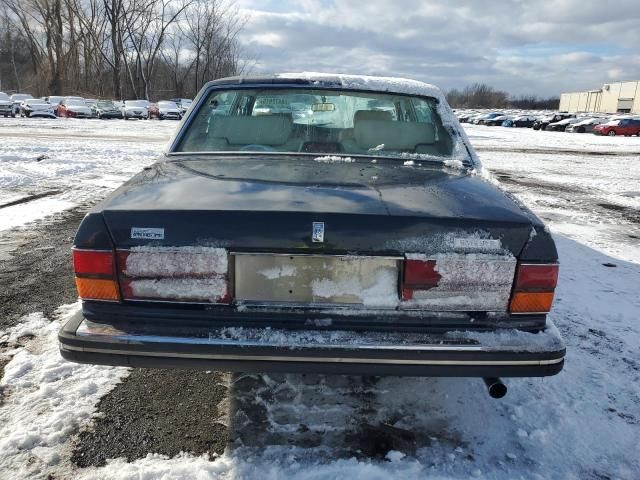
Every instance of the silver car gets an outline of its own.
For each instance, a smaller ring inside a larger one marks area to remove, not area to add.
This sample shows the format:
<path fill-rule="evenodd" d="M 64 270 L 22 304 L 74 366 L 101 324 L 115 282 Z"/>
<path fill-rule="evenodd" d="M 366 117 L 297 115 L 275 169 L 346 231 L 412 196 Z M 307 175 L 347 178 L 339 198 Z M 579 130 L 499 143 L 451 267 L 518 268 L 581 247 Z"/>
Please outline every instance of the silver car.
<path fill-rule="evenodd" d="M 132 118 L 143 119 L 148 119 L 148 102 L 144 100 L 126 100 L 121 110 L 125 120 Z"/>
<path fill-rule="evenodd" d="M 44 100 L 40 99 L 25 99 L 20 105 L 20 117 L 35 117 L 52 118 L 56 118 L 53 106 L 49 103 Z"/>
<path fill-rule="evenodd" d="M 15 117 L 15 113 L 13 107 L 13 102 L 9 96 L 5 92 L 0 92 L 0 115 L 6 117 L 10 116 Z"/>
<path fill-rule="evenodd" d="M 565 131 L 573 133 L 592 133 L 595 126 L 601 124 L 605 123 L 610 119 L 606 118 L 586 118 L 578 122 L 573 124 L 567 127 Z"/>
<path fill-rule="evenodd" d="M 32 99 L 33 97 L 32 95 L 28 94 L 17 93 L 10 96 L 13 103 L 13 110 L 14 116 L 20 114 L 20 106 L 22 102 L 23 101 L 27 99 Z"/>

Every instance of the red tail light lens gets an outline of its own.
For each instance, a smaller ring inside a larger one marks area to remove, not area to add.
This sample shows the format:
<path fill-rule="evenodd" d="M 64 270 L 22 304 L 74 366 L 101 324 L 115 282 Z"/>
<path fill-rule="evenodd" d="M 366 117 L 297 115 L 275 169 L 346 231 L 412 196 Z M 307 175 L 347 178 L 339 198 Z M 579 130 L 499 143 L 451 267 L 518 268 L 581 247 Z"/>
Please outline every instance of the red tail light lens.
<path fill-rule="evenodd" d="M 519 264 L 516 279 L 516 290 L 554 290 L 557 284 L 559 269 L 557 264 L 548 265 L 544 264 Z"/>
<path fill-rule="evenodd" d="M 557 284 L 559 269 L 558 264 L 518 264 L 513 294 L 510 303 L 510 313 L 548 313 L 551 309 L 554 296 L 554 291 Z"/>
<path fill-rule="evenodd" d="M 76 275 L 80 274 L 85 275 L 104 275 L 113 276 L 114 272 L 114 259 L 112 251 L 103 251 L 77 250 L 73 249 L 73 261 L 74 271 Z"/>
<path fill-rule="evenodd" d="M 441 276 L 436 270 L 436 261 L 432 260 L 419 260 L 407 259 L 404 264 L 404 274 L 402 288 L 402 300 L 411 300 L 413 297 L 414 290 L 427 290 L 437 286 Z"/>
<path fill-rule="evenodd" d="M 119 288 L 115 276 L 115 271 L 114 256 L 112 251 L 102 250 L 91 250 L 73 249 L 73 258 L 74 272 L 76 276 L 76 284 L 79 297 L 84 300 L 120 301 Z"/>

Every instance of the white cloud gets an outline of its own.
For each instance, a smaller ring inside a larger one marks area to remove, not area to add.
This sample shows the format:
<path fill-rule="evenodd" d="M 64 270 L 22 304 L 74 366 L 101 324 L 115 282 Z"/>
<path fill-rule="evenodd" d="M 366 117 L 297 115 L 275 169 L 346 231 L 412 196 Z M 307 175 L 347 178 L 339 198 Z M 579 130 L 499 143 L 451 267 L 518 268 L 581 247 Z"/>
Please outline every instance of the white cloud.
<path fill-rule="evenodd" d="M 640 42 L 640 11 L 635 0 L 618 0 L 613 8 L 607 8 L 608 2 L 586 2 L 582 0 L 551 0 L 543 2 L 508 0 L 481 2 L 470 0 L 399 0 L 393 3 L 386 0 L 348 1 L 281 0 L 277 1 L 239 0 L 238 4 L 249 16 L 249 21 L 241 37 L 246 49 L 259 60 L 254 72 L 309 70 L 319 71 L 400 75 L 436 83 L 446 90 L 475 82 L 485 82 L 515 93 L 533 93 L 548 95 L 585 88 L 591 88 L 612 80 L 611 75 L 627 78 L 640 78 L 640 60 L 634 46 Z"/>

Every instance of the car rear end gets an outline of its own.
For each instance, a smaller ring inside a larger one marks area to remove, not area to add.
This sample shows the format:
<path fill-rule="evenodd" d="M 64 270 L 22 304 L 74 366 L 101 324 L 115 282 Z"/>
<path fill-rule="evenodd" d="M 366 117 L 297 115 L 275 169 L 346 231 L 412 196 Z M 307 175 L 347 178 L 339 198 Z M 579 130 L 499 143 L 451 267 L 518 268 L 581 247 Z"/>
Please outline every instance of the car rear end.
<path fill-rule="evenodd" d="M 351 374 L 485 377 L 554 375 L 562 369 L 565 349 L 557 330 L 548 317 L 558 277 L 558 257 L 551 235 L 531 212 L 472 171 L 472 152 L 457 122 L 451 123 L 444 98 L 434 87 L 424 86 L 425 96 L 412 97 L 415 83 L 394 95 L 398 82 L 381 83 L 377 90 L 368 92 L 379 80 L 347 81 L 348 87 L 337 87 L 336 79 L 273 79 L 207 85 L 171 145 L 169 157 L 137 175 L 95 208 L 84 219 L 74 240 L 73 263 L 82 310 L 64 326 L 59 336 L 62 355 L 69 360 L 110 365 Z M 280 105 L 301 94 L 318 99 L 308 107 L 318 121 L 299 119 L 296 125 L 288 114 L 251 115 L 251 106 L 264 97 Z M 234 99 L 224 116 L 215 112 L 231 87 Z M 340 148 L 339 156 L 303 152 L 318 149 Z M 450 159 L 453 151 L 460 155 L 453 168 L 437 155 Z M 396 109 L 380 109 L 388 103 Z"/>
<path fill-rule="evenodd" d="M 76 282 L 83 309 L 60 332 L 62 356 L 78 362 L 149 367 L 210 368 L 244 371 L 271 371 L 395 375 L 497 377 L 554 375 L 563 367 L 564 347 L 558 331 L 546 317 L 551 308 L 559 268 L 552 240 L 540 226 L 523 226 L 524 235 L 511 240 L 518 250 L 512 251 L 496 238 L 485 238 L 433 228 L 436 251 L 409 244 L 404 250 L 357 251 L 353 250 L 311 251 L 290 246 L 283 250 L 264 242 L 265 247 L 201 246 L 196 237 L 175 242 L 161 240 L 162 228 L 133 226 L 162 224 L 148 213 L 116 218 L 114 212 L 96 212 L 86 217 L 76 238 L 73 254 Z M 300 219 L 309 236 L 334 241 L 346 235 L 342 228 L 366 229 L 368 219 L 342 219 L 328 215 L 322 225 Z M 222 225 L 220 217 L 212 216 L 194 223 Z M 285 228 L 286 221 L 273 216 L 271 228 Z"/>

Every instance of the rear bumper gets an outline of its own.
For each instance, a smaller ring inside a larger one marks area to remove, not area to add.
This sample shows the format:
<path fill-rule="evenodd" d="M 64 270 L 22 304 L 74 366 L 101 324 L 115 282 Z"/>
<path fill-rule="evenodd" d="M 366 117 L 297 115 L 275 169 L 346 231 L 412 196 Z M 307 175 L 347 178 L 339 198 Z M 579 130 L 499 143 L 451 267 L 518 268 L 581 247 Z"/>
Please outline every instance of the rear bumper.
<path fill-rule="evenodd" d="M 65 359 L 81 363 L 158 368 L 194 368 L 252 372 L 292 372 L 338 374 L 474 377 L 511 377 L 548 376 L 557 374 L 563 367 L 565 348 L 559 333 L 552 323 L 548 323 L 545 331 L 534 333 L 511 330 L 484 333 L 454 332 L 429 334 L 410 332 L 371 332 L 319 329 L 295 330 L 279 328 L 220 327 L 182 320 L 155 322 L 104 322 L 87 320 L 80 311 L 59 332 L 60 352 Z"/>

